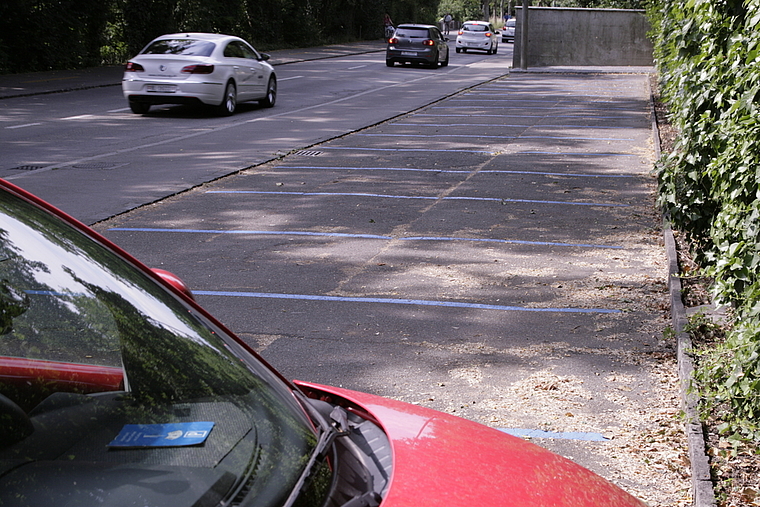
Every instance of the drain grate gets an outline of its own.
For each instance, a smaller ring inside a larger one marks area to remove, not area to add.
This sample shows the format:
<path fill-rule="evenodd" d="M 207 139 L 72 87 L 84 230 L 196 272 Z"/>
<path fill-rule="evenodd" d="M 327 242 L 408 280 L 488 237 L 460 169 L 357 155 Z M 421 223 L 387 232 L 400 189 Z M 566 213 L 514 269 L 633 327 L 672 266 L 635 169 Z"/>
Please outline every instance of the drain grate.
<path fill-rule="evenodd" d="M 32 171 L 44 168 L 45 167 L 47 167 L 43 165 L 23 165 L 11 169 L 9 170 L 18 171 Z"/>
<path fill-rule="evenodd" d="M 300 150 L 296 152 L 295 151 L 295 155 L 300 156 L 311 157 L 315 157 L 320 155 L 324 152 L 313 150 Z"/>
<path fill-rule="evenodd" d="M 116 167 L 116 164 L 95 162 L 88 163 L 82 163 L 73 165 L 72 167 L 78 169 L 94 170 L 111 169 Z"/>

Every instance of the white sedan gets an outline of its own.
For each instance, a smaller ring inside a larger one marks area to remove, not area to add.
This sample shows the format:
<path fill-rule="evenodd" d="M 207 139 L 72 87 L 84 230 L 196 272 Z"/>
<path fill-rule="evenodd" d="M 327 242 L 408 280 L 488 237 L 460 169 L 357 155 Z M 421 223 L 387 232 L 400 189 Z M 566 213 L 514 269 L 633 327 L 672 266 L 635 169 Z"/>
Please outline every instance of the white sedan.
<path fill-rule="evenodd" d="M 470 49 L 485 50 L 488 55 L 497 53 L 500 36 L 494 29 L 490 23 L 482 21 L 465 21 L 461 27 L 456 40 L 455 49 L 457 53 L 464 52 Z"/>
<path fill-rule="evenodd" d="M 264 107 L 274 107 L 277 91 L 277 81 L 274 68 L 267 62 L 269 55 L 258 52 L 243 39 L 230 35 L 199 33 L 179 33 L 164 35 L 155 39 L 126 64 L 122 85 L 123 93 L 132 111 L 137 114 L 147 113 L 152 105 L 163 104 L 203 104 L 215 107 L 222 115 L 233 115 L 239 102 L 256 100 Z"/>

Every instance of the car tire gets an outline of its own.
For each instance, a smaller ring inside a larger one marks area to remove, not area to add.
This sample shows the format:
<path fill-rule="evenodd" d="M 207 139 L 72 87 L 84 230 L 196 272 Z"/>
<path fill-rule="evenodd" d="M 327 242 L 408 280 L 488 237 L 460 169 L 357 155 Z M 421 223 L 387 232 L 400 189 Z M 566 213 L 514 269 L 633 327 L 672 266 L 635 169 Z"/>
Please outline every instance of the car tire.
<path fill-rule="evenodd" d="M 438 63 L 439 53 L 436 53 L 432 61 L 428 65 L 429 68 L 433 69 L 437 69 L 438 67 Z"/>
<path fill-rule="evenodd" d="M 129 101 L 129 106 L 131 111 L 135 114 L 145 114 L 149 112 L 150 108 L 150 104 L 133 101 Z"/>
<path fill-rule="evenodd" d="M 462 49 L 458 47 L 456 48 L 455 49 L 456 53 L 460 53 Z"/>
<path fill-rule="evenodd" d="M 447 67 L 449 64 L 449 53 L 448 51 L 444 60 L 441 64 L 442 67 Z"/>
<path fill-rule="evenodd" d="M 259 104 L 264 107 L 270 108 L 274 106 L 276 101 L 277 91 L 277 83 L 276 79 L 273 74 L 269 79 L 267 86 L 266 96 L 258 102 Z"/>
<path fill-rule="evenodd" d="M 237 103 L 237 97 L 235 84 L 231 81 L 228 81 L 222 100 L 218 107 L 219 113 L 224 116 L 229 116 L 233 115 L 236 109 Z"/>
<path fill-rule="evenodd" d="M 394 67 L 395 64 L 393 60 L 386 60 L 386 66 L 389 67 Z"/>

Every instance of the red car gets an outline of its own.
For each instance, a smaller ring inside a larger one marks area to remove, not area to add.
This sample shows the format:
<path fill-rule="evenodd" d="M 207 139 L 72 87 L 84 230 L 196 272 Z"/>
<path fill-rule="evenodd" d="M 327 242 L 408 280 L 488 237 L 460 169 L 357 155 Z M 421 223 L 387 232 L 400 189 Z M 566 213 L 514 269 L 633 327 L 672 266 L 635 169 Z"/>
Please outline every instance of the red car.
<path fill-rule="evenodd" d="M 639 506 L 644 504 L 592 472 L 537 446 L 488 427 L 428 409 L 362 393 L 303 382 L 289 382 L 194 302 L 187 288 L 168 272 L 152 271 L 84 225 L 11 184 L 0 180 L 0 505 L 9 506 L 309 506 L 327 507 L 412 506 Z"/>

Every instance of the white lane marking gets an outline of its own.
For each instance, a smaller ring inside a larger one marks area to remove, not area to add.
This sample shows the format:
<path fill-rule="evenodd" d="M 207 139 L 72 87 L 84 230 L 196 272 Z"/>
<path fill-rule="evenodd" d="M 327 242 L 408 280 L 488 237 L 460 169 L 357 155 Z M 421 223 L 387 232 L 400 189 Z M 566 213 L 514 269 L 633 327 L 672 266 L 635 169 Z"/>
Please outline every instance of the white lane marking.
<path fill-rule="evenodd" d="M 96 115 L 90 114 L 85 114 L 81 115 L 73 116 L 61 118 L 61 120 L 72 120 L 85 119 L 92 118 Z"/>
<path fill-rule="evenodd" d="M 291 76 L 293 77 L 283 78 L 278 78 L 278 81 L 282 82 L 283 81 L 291 80 L 296 79 L 302 78 L 305 76 Z"/>
<path fill-rule="evenodd" d="M 36 122 L 38 123 L 32 123 L 19 125 L 9 126 L 4 127 L 7 129 L 15 129 L 28 127 L 41 125 L 43 123 Z"/>

